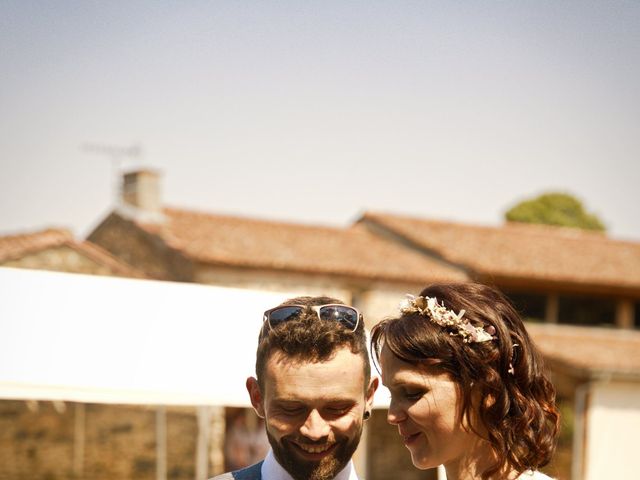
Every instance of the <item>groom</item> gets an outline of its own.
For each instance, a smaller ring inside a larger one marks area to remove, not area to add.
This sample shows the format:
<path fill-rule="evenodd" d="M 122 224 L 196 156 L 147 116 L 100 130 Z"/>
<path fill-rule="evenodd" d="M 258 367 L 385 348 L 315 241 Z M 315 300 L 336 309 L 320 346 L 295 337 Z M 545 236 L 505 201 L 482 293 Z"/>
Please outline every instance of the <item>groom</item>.
<path fill-rule="evenodd" d="M 354 308 L 332 298 L 324 297 L 297 297 L 265 312 L 257 350 L 256 377 L 247 378 L 246 385 L 252 405 L 258 415 L 265 420 L 266 431 L 271 449 L 264 460 L 247 468 L 218 476 L 211 480 L 358 480 L 351 459 L 361 437 L 364 420 L 370 418 L 374 393 L 378 385 L 377 378 L 371 379 L 362 315 Z"/>

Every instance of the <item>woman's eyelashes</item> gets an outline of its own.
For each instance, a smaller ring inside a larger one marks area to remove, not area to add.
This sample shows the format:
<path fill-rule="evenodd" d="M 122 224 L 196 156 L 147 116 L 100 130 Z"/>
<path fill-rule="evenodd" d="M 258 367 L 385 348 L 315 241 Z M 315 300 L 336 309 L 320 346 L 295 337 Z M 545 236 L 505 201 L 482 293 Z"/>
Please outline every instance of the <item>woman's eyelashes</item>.
<path fill-rule="evenodd" d="M 426 392 L 420 391 L 406 391 L 404 395 L 408 400 L 413 401 L 419 400 L 424 394 Z"/>
<path fill-rule="evenodd" d="M 427 392 L 426 390 L 422 389 L 404 388 L 395 390 L 391 390 L 391 398 L 398 400 L 406 400 L 412 402 L 414 402 L 422 398 Z"/>

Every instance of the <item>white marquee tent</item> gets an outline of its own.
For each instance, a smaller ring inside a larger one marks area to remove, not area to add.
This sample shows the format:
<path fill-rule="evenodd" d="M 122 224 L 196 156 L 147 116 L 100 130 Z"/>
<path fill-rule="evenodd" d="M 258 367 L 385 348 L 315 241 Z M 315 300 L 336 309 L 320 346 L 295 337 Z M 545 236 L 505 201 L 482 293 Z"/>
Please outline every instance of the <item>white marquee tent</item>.
<path fill-rule="evenodd" d="M 255 350 L 263 311 L 300 292 L 272 292 L 216 287 L 203 285 L 0 268 L 0 398 L 5 398 L 109 403 L 249 406 L 244 384 L 246 378 L 254 373 Z M 378 396 L 381 407 L 387 397 L 383 394 Z"/>

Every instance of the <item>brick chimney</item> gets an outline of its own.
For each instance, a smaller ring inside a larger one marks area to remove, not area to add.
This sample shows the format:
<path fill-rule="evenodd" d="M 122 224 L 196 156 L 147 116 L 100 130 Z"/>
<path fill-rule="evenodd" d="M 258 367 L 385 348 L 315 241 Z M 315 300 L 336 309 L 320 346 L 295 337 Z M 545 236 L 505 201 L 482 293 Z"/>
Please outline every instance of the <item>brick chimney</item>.
<path fill-rule="evenodd" d="M 161 175 L 159 172 L 147 169 L 143 169 L 125 173 L 122 178 L 121 203 L 118 210 L 126 216 L 133 219 L 148 222 L 160 222 L 163 220 L 160 190 L 160 179 Z"/>

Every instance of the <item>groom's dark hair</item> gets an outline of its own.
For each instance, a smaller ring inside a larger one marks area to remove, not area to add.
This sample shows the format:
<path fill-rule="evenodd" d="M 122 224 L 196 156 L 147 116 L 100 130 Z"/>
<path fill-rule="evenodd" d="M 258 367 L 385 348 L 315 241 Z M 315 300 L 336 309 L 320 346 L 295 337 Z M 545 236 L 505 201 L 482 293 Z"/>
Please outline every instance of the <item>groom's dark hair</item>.
<path fill-rule="evenodd" d="M 265 321 L 260 333 L 256 357 L 256 376 L 260 389 L 264 392 L 264 385 L 265 367 L 269 359 L 274 352 L 280 351 L 293 362 L 308 362 L 313 363 L 326 361 L 332 358 L 339 349 L 347 347 L 352 353 L 360 355 L 363 359 L 365 378 L 364 389 L 368 387 L 371 373 L 363 321 L 359 322 L 355 331 L 351 331 L 339 323 L 331 321 L 320 321 L 315 311 L 310 308 L 306 312 L 295 319 L 281 323 L 272 328 Z M 293 298 L 284 302 L 279 306 L 294 305 L 300 305 L 308 307 L 331 304 L 345 304 L 334 298 L 324 296 L 314 297 L 305 296 Z"/>

